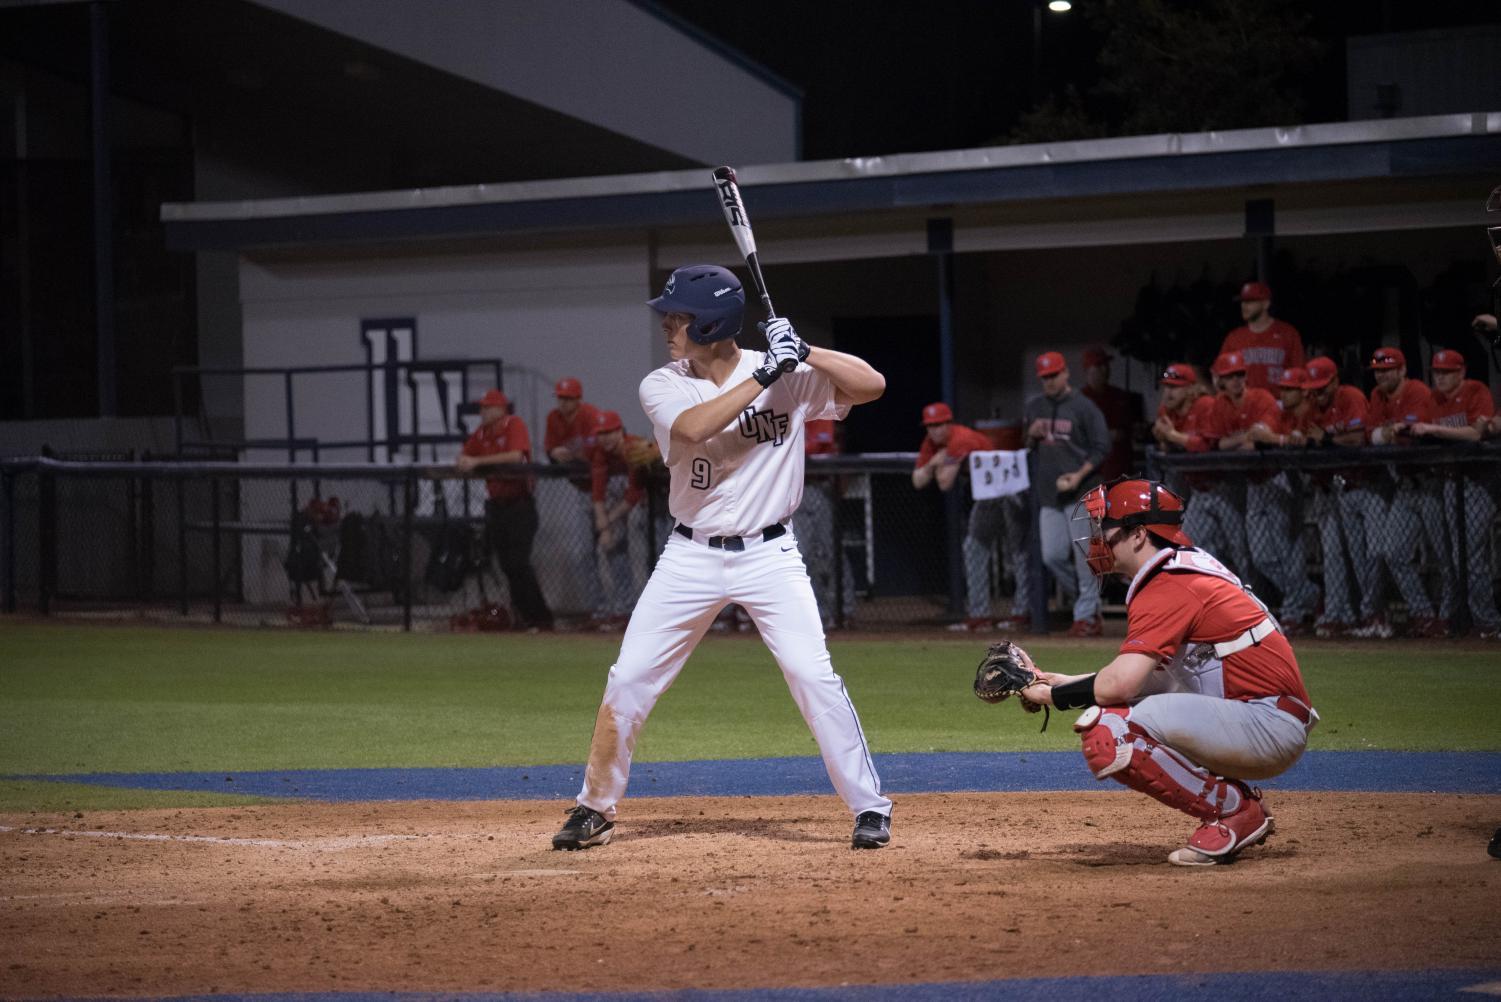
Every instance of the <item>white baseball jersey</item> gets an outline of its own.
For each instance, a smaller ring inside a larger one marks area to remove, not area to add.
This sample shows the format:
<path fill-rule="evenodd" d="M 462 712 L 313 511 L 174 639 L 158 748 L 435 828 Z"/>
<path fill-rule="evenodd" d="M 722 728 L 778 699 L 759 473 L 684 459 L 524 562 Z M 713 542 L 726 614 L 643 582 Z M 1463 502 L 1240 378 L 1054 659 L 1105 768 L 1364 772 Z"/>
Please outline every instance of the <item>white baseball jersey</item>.
<path fill-rule="evenodd" d="M 640 384 L 640 398 L 671 476 L 669 511 L 678 522 L 707 535 L 748 536 L 789 518 L 801 503 L 804 481 L 804 437 L 806 420 L 844 419 L 850 408 L 835 403 L 835 388 L 828 377 L 804 363 L 763 390 L 732 424 L 699 445 L 672 441 L 670 428 L 685 410 L 717 397 L 746 379 L 765 362 L 765 353 L 742 349 L 737 367 L 722 386 L 694 376 L 688 360 L 674 361 L 650 373 Z"/>

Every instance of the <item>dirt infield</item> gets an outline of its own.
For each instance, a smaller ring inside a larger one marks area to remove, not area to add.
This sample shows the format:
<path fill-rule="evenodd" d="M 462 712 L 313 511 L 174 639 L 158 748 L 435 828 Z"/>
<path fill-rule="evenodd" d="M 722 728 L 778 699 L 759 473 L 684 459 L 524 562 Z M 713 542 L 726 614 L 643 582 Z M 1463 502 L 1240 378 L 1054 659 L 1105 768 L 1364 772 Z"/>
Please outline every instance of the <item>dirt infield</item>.
<path fill-rule="evenodd" d="M 892 846 L 875 853 L 848 850 L 849 821 L 834 798 L 674 798 L 630 800 L 615 845 L 579 853 L 551 852 L 548 838 L 564 817 L 558 802 L 291 804 L 264 807 L 0 817 L 0 991 L 4 997 L 356 990 L 617 990 L 955 981 L 1043 975 L 1294 969 L 1425 969 L 1488 965 L 1501 955 L 1501 864 L 1485 856 L 1485 843 L 1501 820 L 1501 797 L 1404 794 L 1279 793 L 1271 802 L 1278 834 L 1232 866 L 1186 871 L 1164 861 L 1192 827 L 1188 820 L 1133 794 L 1096 792 L 1037 794 L 929 794 L 898 797 Z"/>

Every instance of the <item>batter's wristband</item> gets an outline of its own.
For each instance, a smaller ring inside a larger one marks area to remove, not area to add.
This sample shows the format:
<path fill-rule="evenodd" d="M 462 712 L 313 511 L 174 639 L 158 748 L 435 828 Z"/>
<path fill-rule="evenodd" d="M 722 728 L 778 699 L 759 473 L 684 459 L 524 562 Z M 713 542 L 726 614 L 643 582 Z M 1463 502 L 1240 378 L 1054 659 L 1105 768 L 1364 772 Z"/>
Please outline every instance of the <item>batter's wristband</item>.
<path fill-rule="evenodd" d="M 1095 705 L 1094 690 L 1096 675 L 1090 674 L 1084 678 L 1052 687 L 1051 694 L 1054 707 L 1061 710 L 1080 709 Z"/>

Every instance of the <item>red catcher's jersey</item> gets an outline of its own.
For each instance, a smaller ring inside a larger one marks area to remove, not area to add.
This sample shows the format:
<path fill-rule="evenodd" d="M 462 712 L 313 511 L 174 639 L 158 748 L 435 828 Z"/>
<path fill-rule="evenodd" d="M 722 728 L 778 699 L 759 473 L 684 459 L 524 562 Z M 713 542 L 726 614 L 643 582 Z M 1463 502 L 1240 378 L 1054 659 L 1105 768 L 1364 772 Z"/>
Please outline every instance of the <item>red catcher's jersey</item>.
<path fill-rule="evenodd" d="M 1432 395 L 1431 423 L 1449 427 L 1469 427 L 1477 420 L 1494 416 L 1495 405 L 1487 386 L 1478 380 L 1464 379 L 1452 396 L 1444 396 L 1435 389 Z"/>
<path fill-rule="evenodd" d="M 1270 389 L 1275 378 L 1283 368 L 1304 366 L 1304 346 L 1297 328 L 1280 320 L 1273 319 L 1270 326 L 1258 334 L 1245 325 L 1227 334 L 1220 350 L 1221 354 L 1239 352 L 1247 366 L 1247 388 Z"/>
<path fill-rule="evenodd" d="M 482 425 L 473 432 L 464 444 L 462 451 L 466 456 L 485 456 L 518 450 L 522 453 L 520 462 L 530 462 L 530 443 L 528 431 L 523 419 L 510 414 L 488 425 Z M 508 500 L 525 496 L 531 492 L 533 479 L 529 476 L 489 477 L 486 481 L 488 495 L 491 499 Z"/>
<path fill-rule="evenodd" d="M 962 425 L 954 423 L 950 425 L 949 440 L 943 448 L 951 461 L 962 461 L 969 453 L 977 451 L 993 451 L 995 447 L 990 438 L 984 434 Z M 915 465 L 921 467 L 931 460 L 938 450 L 931 439 L 925 435 Z"/>
<path fill-rule="evenodd" d="M 1163 668 L 1192 646 L 1217 644 L 1233 640 L 1267 618 L 1267 611 L 1240 587 L 1236 578 L 1201 550 L 1164 550 L 1138 572 L 1128 599 L 1127 635 L 1119 652 L 1152 656 Z M 1268 635 L 1259 643 L 1230 655 L 1222 661 L 1223 697 L 1243 701 L 1269 696 L 1290 695 L 1309 705 L 1310 701 L 1291 645 L 1280 631 Z M 1195 561 L 1207 557 L 1203 564 L 1208 570 L 1196 568 Z"/>

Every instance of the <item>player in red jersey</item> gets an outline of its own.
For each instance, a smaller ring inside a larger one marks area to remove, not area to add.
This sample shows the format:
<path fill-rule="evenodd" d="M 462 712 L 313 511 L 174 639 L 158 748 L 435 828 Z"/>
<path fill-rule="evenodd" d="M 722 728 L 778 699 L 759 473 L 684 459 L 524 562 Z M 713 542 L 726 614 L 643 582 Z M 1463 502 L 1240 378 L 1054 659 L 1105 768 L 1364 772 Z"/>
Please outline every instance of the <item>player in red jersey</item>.
<path fill-rule="evenodd" d="M 551 630 L 554 619 L 543 595 L 530 562 L 532 546 L 540 522 L 533 494 L 533 478 L 529 475 L 487 476 L 486 527 L 487 539 L 510 586 L 512 602 L 527 627 Z M 481 424 L 466 441 L 455 465 L 463 473 L 531 461 L 530 435 L 523 419 L 509 413 L 509 399 L 499 389 L 491 389 L 479 400 Z"/>
<path fill-rule="evenodd" d="M 596 571 L 596 556 L 590 543 L 594 539 L 590 476 L 588 466 L 598 412 L 596 407 L 584 401 L 580 380 L 566 376 L 555 383 L 556 406 L 546 416 L 544 432 L 544 453 L 550 463 L 570 466 L 575 472 L 567 479 L 574 489 L 561 491 L 558 482 L 544 484 L 548 501 L 560 509 L 560 518 L 570 529 L 558 540 L 567 548 L 563 558 L 574 567 L 570 579 L 581 583 L 584 601 L 594 623 L 605 624 L 604 597 Z"/>
<path fill-rule="evenodd" d="M 1313 509 L 1321 540 L 1325 610 L 1315 629 L 1319 637 L 1342 637 L 1353 630 L 1378 621 L 1380 592 L 1379 583 L 1358 575 L 1369 575 L 1368 524 L 1373 524 L 1384 514 L 1384 504 L 1355 468 L 1312 473 Z M 1356 387 L 1340 383 L 1336 362 L 1322 355 L 1307 362 L 1305 388 L 1309 409 L 1305 434 L 1311 444 L 1336 447 L 1362 446 L 1366 439 L 1368 403 L 1364 394 Z M 1360 618 L 1357 622 L 1357 600 Z"/>
<path fill-rule="evenodd" d="M 1494 558 L 1492 529 L 1497 513 L 1497 502 L 1485 484 L 1470 475 L 1458 474 L 1445 477 L 1439 518 L 1425 517 L 1424 524 L 1437 550 L 1445 555 L 1448 572 L 1444 574 L 1440 616 L 1452 620 L 1458 602 L 1453 585 L 1460 573 L 1458 553 L 1465 557 L 1469 609 L 1474 630 L 1481 639 L 1501 639 L 1501 617 L 1497 611 L 1489 568 Z M 1444 442 L 1479 442 L 1496 412 L 1489 388 L 1479 381 L 1465 378 L 1465 360 L 1459 352 L 1447 349 L 1436 352 L 1431 358 L 1432 406 L 1426 421 L 1414 423 L 1411 433 L 1425 440 Z M 1463 532 L 1461 537 L 1455 494 L 1463 485 Z M 1440 540 L 1432 530 L 1441 526 L 1445 530 Z"/>
<path fill-rule="evenodd" d="M 1420 479 L 1410 466 L 1402 469 L 1378 530 L 1367 539 L 1370 550 L 1380 556 L 1403 598 L 1410 619 L 1409 632 L 1413 636 L 1434 638 L 1447 636 L 1448 624 L 1436 616 L 1435 609 L 1421 579 L 1419 549 L 1427 497 L 1436 496 L 1437 485 Z M 1376 383 L 1370 394 L 1368 412 L 1370 444 L 1384 446 L 1412 443 L 1411 428 L 1429 415 L 1433 398 L 1426 384 L 1406 376 L 1407 363 L 1404 354 L 1395 346 L 1376 349 L 1369 365 Z M 1390 637 L 1391 629 L 1384 617 L 1354 632 L 1357 637 Z"/>
<path fill-rule="evenodd" d="M 1127 635 L 1114 659 L 1097 673 L 1075 676 L 1043 673 L 1043 681 L 1022 691 L 1025 698 L 1062 709 L 1086 708 L 1073 726 L 1081 736 L 1085 760 L 1097 779 L 1112 778 L 1200 821 L 1186 845 L 1168 856 L 1174 865 L 1207 866 L 1227 862 L 1244 849 L 1265 840 L 1274 827 L 1261 793 L 1246 781 L 1278 776 L 1292 766 L 1305 750 L 1308 732 L 1317 722 L 1293 649 L 1263 605 L 1222 563 L 1194 545 L 1181 526 L 1185 508 L 1180 498 L 1157 482 L 1126 478 L 1092 490 L 1081 503 L 1089 513 L 1093 533 L 1079 542 L 1096 574 L 1116 573 L 1128 579 Z"/>
<path fill-rule="evenodd" d="M 1031 587 L 1030 564 L 1017 540 L 1025 541 L 1025 525 L 1020 522 L 1020 510 L 1003 505 L 1004 498 L 975 501 L 969 513 L 963 545 L 966 586 L 966 619 L 949 627 L 956 630 L 989 631 L 996 625 L 990 610 L 990 558 L 997 541 L 1004 541 L 1008 557 L 1013 557 L 1015 585 L 1011 621 L 1024 620 Z M 950 491 L 958 481 L 970 452 L 994 450 L 994 445 L 985 434 L 955 422 L 952 409 L 946 402 L 936 402 L 923 407 L 922 418 L 925 434 L 912 475 L 913 486 L 920 491 L 935 481 L 940 491 Z"/>
<path fill-rule="evenodd" d="M 1252 388 L 1269 389 L 1284 368 L 1304 366 L 1305 359 L 1301 335 L 1295 327 L 1271 316 L 1270 305 L 1272 294 L 1270 287 L 1260 282 L 1247 282 L 1237 295 L 1244 325 L 1231 331 L 1224 340 L 1219 353 L 1238 353 L 1247 364 L 1247 385 Z"/>

